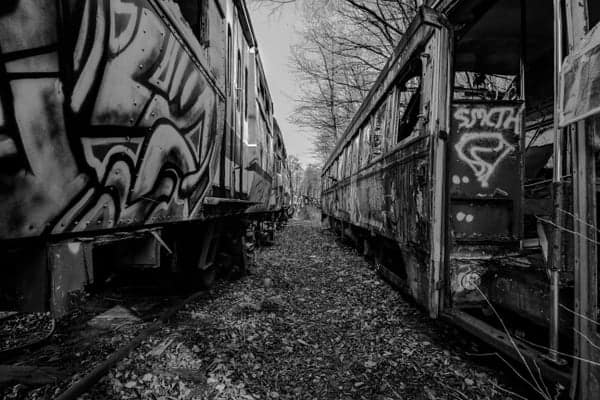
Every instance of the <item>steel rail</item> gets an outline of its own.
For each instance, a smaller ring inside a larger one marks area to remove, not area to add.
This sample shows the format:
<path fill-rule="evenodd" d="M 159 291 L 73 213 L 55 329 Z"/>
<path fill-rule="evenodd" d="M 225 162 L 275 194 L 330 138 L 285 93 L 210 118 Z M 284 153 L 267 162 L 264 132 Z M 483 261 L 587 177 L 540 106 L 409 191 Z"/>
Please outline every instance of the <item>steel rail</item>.
<path fill-rule="evenodd" d="M 86 375 L 74 383 L 56 398 L 56 400 L 74 400 L 86 392 L 105 375 L 106 375 L 115 364 L 124 358 L 154 332 L 158 331 L 164 324 L 167 321 L 187 304 L 207 294 L 209 291 L 203 290 L 193 294 L 174 306 L 164 312 L 160 318 L 145 328 L 131 340 L 113 353 L 104 361 L 99 364 Z"/>

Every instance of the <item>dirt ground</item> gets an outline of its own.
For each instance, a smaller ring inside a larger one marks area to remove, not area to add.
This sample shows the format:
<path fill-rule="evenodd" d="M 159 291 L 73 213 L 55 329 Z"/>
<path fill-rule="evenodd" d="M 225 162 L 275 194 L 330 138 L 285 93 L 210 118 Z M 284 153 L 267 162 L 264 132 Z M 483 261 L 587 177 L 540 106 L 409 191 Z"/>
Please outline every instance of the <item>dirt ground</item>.
<path fill-rule="evenodd" d="M 275 245 L 260 250 L 255 254 L 250 275 L 238 281 L 218 283 L 209 299 L 188 306 L 164 329 L 141 346 L 103 379 L 85 398 L 216 399 L 513 399 L 498 382 L 499 373 L 471 362 L 452 344 L 454 331 L 431 321 L 378 276 L 366 261 L 351 248 L 337 242 L 332 234 L 311 222 L 295 220 L 278 236 Z"/>

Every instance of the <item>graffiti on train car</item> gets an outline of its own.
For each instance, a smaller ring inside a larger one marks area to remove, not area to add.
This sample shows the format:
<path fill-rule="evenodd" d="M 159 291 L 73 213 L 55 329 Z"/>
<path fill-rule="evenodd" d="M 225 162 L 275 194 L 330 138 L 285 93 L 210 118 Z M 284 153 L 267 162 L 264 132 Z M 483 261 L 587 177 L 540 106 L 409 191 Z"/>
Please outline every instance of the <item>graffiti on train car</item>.
<path fill-rule="evenodd" d="M 513 107 L 502 106 L 489 108 L 484 106 L 477 107 L 459 106 L 454 110 L 454 117 L 458 125 L 457 129 L 464 131 L 455 145 L 456 153 L 459 159 L 468 164 L 483 189 L 489 187 L 489 180 L 496 170 L 499 164 L 516 148 L 506 140 L 504 133 L 490 130 L 514 130 L 519 126 L 520 118 L 518 111 Z M 469 183 L 470 179 L 467 175 L 463 176 L 454 175 L 452 178 L 453 184 Z"/>
<path fill-rule="evenodd" d="M 476 127 L 500 129 L 514 129 L 518 127 L 520 123 L 520 113 L 513 107 L 501 106 L 488 108 L 482 105 L 475 107 L 465 105 L 456 107 L 454 113 L 454 117 L 457 121 L 459 129 L 465 128 L 470 129 Z"/>
<path fill-rule="evenodd" d="M 461 136 L 455 147 L 457 155 L 460 159 L 469 165 L 482 188 L 489 188 L 489 179 L 496 170 L 497 167 L 506 156 L 515 150 L 514 146 L 507 142 L 502 133 L 493 132 L 487 133 L 466 133 Z M 462 179 L 457 175 L 452 177 L 454 185 L 462 182 L 469 183 L 469 176 L 463 176 Z"/>
<path fill-rule="evenodd" d="M 255 158 L 247 169 L 252 172 L 251 179 L 249 198 L 249 200 L 266 206 L 269 200 L 272 187 L 272 179 L 264 169 L 259 164 L 258 160 Z"/>
<path fill-rule="evenodd" d="M 50 138 L 38 147 L 55 148 L 57 139 L 70 143 L 51 154 L 69 164 L 70 176 L 54 171 L 47 171 L 41 175 L 55 188 L 65 187 L 64 196 L 42 196 L 14 182 L 14 198 L 6 203 L 20 214 L 30 213 L 26 206 L 36 207 L 35 229 L 29 228 L 29 232 L 18 223 L 12 223 L 2 236 L 25 236 L 46 230 L 54 233 L 109 228 L 116 226 L 192 218 L 197 213 L 202 199 L 207 193 L 218 153 L 217 106 L 216 93 L 198 67 L 150 4 L 144 0 L 127 1 L 89 0 L 81 4 L 78 34 L 75 39 L 73 59 L 74 75 L 72 93 L 69 106 L 72 117 L 57 122 L 53 116 L 44 116 L 33 128 L 34 122 L 23 123 L 26 116 L 18 115 L 21 105 L 4 105 L 5 109 L 15 108 L 16 134 L 25 143 L 33 142 L 31 135 Z M 36 95 L 44 114 L 59 110 L 63 101 L 62 84 L 55 77 L 49 85 L 48 79 L 25 75 L 24 80 L 30 89 L 40 85 L 53 96 L 33 89 L 27 97 L 15 92 L 19 85 L 11 85 L 14 102 L 31 101 Z M 15 39 L 17 32 L 14 28 L 0 38 L 3 51 L 7 42 Z M 23 151 L 25 160 L 36 159 L 36 146 L 30 146 Z M 22 210 L 15 206 L 19 200 L 37 195 L 43 201 L 26 201 Z M 28 2 L 21 2 L 15 12 L 35 12 Z M 17 19 L 8 17 L 2 20 L 3 24 L 13 23 Z M 52 135 L 40 135 L 39 131 L 52 131 Z M 57 21 L 42 21 L 46 24 L 55 26 Z M 32 182 L 39 178 L 31 171 Z M 39 204 L 48 199 L 49 205 Z"/>
<path fill-rule="evenodd" d="M 455 129 L 454 150 L 457 158 L 468 166 L 472 175 L 466 173 L 451 175 L 452 185 L 469 184 L 473 176 L 482 189 L 489 188 L 489 182 L 498 169 L 499 165 L 512 153 L 516 151 L 515 137 L 518 133 L 518 128 L 520 124 L 520 111 L 514 107 L 464 104 L 454 106 L 453 121 Z"/>
<path fill-rule="evenodd" d="M 516 232 L 514 223 L 519 211 L 520 188 L 521 172 L 520 149 L 521 103 L 500 104 L 491 103 L 458 103 L 453 105 L 452 114 L 452 133 L 450 139 L 449 179 L 450 183 L 452 227 L 456 239 L 485 240 L 514 239 Z"/>

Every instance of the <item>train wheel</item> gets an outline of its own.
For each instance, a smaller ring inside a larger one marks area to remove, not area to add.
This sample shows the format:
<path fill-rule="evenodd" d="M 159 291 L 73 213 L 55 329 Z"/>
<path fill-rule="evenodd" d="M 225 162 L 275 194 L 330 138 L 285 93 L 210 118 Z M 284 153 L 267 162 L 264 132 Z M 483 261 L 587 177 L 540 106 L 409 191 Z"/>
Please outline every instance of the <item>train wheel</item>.
<path fill-rule="evenodd" d="M 216 262 L 215 264 L 216 255 L 220 240 L 220 236 L 215 224 L 208 224 L 179 232 L 174 237 L 173 253 L 169 258 L 170 269 L 175 273 L 175 280 L 177 287 L 183 290 L 187 290 L 208 289 L 213 285 L 216 279 L 218 270 Z M 202 231 L 202 235 L 199 240 L 195 239 L 198 235 L 198 231 Z"/>

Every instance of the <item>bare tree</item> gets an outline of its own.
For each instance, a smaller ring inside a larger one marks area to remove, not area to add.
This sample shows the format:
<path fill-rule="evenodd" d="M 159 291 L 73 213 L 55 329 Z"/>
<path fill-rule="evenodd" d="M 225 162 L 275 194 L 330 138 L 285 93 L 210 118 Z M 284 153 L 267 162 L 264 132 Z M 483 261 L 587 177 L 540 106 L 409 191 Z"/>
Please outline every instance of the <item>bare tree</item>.
<path fill-rule="evenodd" d="M 301 185 L 301 195 L 307 198 L 311 201 L 318 201 L 320 198 L 320 194 L 321 188 L 320 179 L 321 167 L 316 164 L 308 164 L 304 172 L 304 176 Z"/>
<path fill-rule="evenodd" d="M 299 81 L 301 89 L 291 121 L 313 133 L 313 151 L 319 161 L 324 162 L 367 94 L 413 16 L 421 0 L 304 0 L 300 3 L 293 0 L 253 0 L 258 4 L 276 8 L 294 3 L 302 18 L 302 27 L 300 31 L 302 42 L 292 47 L 292 65 Z"/>
<path fill-rule="evenodd" d="M 304 170 L 298 158 L 294 155 L 289 155 L 287 159 L 288 170 L 292 200 L 295 201 L 300 192 L 300 186 L 302 181 L 304 177 Z"/>

